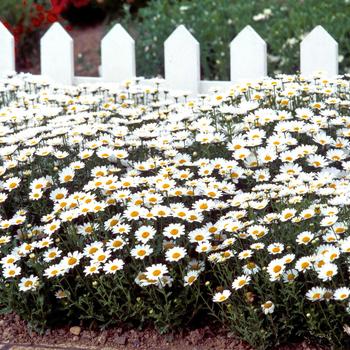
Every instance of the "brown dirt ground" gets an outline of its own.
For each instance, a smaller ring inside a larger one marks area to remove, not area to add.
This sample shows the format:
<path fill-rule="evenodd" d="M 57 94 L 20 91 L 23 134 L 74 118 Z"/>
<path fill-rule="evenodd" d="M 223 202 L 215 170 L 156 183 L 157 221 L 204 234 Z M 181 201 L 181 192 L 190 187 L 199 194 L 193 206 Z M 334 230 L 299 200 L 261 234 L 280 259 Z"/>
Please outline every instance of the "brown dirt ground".
<path fill-rule="evenodd" d="M 29 332 L 24 321 L 14 314 L 7 314 L 0 316 L 0 350 L 51 349 L 69 349 L 80 350 L 84 349 L 115 350 L 132 350 L 136 349 L 143 350 L 149 349 L 160 350 L 207 350 L 211 349 L 220 350 L 253 350 L 250 346 L 237 338 L 234 335 L 223 330 L 212 330 L 208 327 L 187 331 L 180 334 L 173 334 L 159 335 L 155 330 L 147 329 L 143 331 L 135 330 L 128 330 L 126 331 L 121 328 L 113 328 L 108 330 L 98 331 L 93 331 L 83 328 L 78 327 L 79 335 L 72 334 L 69 326 L 47 331 L 45 335 L 40 335 L 35 333 Z M 278 350 L 317 350 L 326 349 L 315 345 L 305 342 L 295 344 L 291 344 L 287 346 L 279 347 Z"/>
<path fill-rule="evenodd" d="M 105 31 L 104 25 L 102 24 L 93 27 L 81 29 L 76 28 L 69 33 L 74 40 L 75 73 L 76 76 L 98 76 L 98 67 L 100 64 L 100 42 L 104 35 Z"/>

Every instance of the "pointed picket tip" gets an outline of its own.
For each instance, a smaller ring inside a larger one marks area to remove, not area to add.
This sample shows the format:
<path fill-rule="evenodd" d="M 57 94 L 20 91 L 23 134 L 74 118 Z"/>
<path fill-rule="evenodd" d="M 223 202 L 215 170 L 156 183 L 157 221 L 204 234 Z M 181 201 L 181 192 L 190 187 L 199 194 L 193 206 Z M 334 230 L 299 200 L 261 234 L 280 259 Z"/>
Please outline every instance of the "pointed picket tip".
<path fill-rule="evenodd" d="M 74 63 L 73 40 L 63 27 L 59 23 L 55 22 L 48 30 L 41 39 L 40 43 L 41 47 L 40 53 L 41 59 L 41 75 L 51 78 L 54 82 L 69 85 L 73 83 L 74 71 Z"/>
<path fill-rule="evenodd" d="M 302 75 L 306 76 L 310 76 L 319 71 L 323 71 L 329 75 L 338 75 L 338 43 L 322 26 L 318 25 L 303 39 L 300 45 L 300 70 Z"/>
<path fill-rule="evenodd" d="M 0 61 L 0 76 L 2 77 L 11 72 L 15 71 L 15 43 L 14 38 L 10 31 L 6 28 L 4 24 L 0 20 L 0 39 L 1 51 L 0 56 L 1 54 Z"/>
<path fill-rule="evenodd" d="M 259 79 L 267 75 L 267 47 L 266 43 L 252 27 L 248 25 L 242 30 L 238 34 L 230 43 L 230 49 L 231 81 L 252 80 Z"/>
<path fill-rule="evenodd" d="M 117 23 L 111 28 L 107 34 L 103 37 L 102 42 L 115 41 L 113 40 L 119 41 L 123 41 L 127 42 L 134 43 L 134 40 L 130 35 L 124 28 L 121 24 Z"/>
<path fill-rule="evenodd" d="M 172 89 L 187 90 L 194 94 L 197 94 L 199 90 L 200 72 L 200 47 L 199 43 L 186 28 L 184 25 L 179 25 L 164 43 L 164 64 L 165 78 L 167 86 Z"/>
<path fill-rule="evenodd" d="M 41 42 L 47 40 L 55 40 L 57 37 L 60 41 L 64 39 L 68 41 L 73 41 L 73 39 L 72 38 L 59 22 L 54 22 L 46 32 L 41 39 Z"/>
<path fill-rule="evenodd" d="M 235 38 L 231 41 L 230 46 L 236 45 L 240 43 L 241 41 L 245 41 L 247 40 L 250 44 L 250 41 L 256 44 L 262 45 L 266 47 L 266 43 L 256 31 L 249 25 L 246 26 L 246 27 L 241 30 Z"/>
<path fill-rule="evenodd" d="M 9 38 L 13 39 L 13 35 L 12 34 L 6 27 L 2 22 L 1 20 L 0 22 L 0 34 L 1 38 L 6 38 L 10 39 Z"/>
<path fill-rule="evenodd" d="M 116 24 L 104 37 L 101 42 L 101 75 L 106 82 L 120 82 L 135 77 L 136 73 L 135 50 L 135 41 L 123 27 L 122 25 Z"/>
<path fill-rule="evenodd" d="M 320 25 L 318 25 L 302 40 L 301 45 L 304 45 L 311 41 L 320 39 L 324 40 L 330 44 L 336 45 L 337 46 L 338 44 L 336 40 Z"/>
<path fill-rule="evenodd" d="M 192 43 L 198 45 L 199 45 L 199 43 L 196 39 L 184 25 L 179 25 L 170 35 L 165 41 L 164 44 L 165 46 L 169 45 L 173 45 L 175 43 L 181 43 L 179 44 L 188 43 Z"/>

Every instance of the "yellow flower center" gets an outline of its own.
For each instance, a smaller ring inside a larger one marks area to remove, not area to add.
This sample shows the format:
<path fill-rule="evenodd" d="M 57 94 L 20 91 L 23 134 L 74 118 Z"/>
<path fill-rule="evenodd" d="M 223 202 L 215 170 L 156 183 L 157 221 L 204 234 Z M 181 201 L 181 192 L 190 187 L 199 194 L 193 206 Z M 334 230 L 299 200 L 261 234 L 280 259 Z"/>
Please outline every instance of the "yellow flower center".
<path fill-rule="evenodd" d="M 117 240 L 113 242 L 113 247 L 118 248 L 121 246 L 122 246 L 122 241 L 118 240 Z"/>
<path fill-rule="evenodd" d="M 106 259 L 106 255 L 104 254 L 100 254 L 102 255 L 99 255 L 97 260 L 100 262 L 104 261 Z"/>
<path fill-rule="evenodd" d="M 196 279 L 196 277 L 194 276 L 190 276 L 188 279 L 188 283 L 190 284 L 194 282 Z"/>
<path fill-rule="evenodd" d="M 25 282 L 24 285 L 25 287 L 29 287 L 33 285 L 33 282 L 30 280 L 29 280 Z"/>
<path fill-rule="evenodd" d="M 76 258 L 72 257 L 71 256 L 68 260 L 68 265 L 71 265 L 69 266 L 76 264 L 77 260 Z"/>
<path fill-rule="evenodd" d="M 273 268 L 273 272 L 276 273 L 280 272 L 282 269 L 282 267 L 278 265 Z"/>
<path fill-rule="evenodd" d="M 309 262 L 303 262 L 301 265 L 302 269 L 305 269 L 309 267 Z"/>
<path fill-rule="evenodd" d="M 98 248 L 94 247 L 92 247 L 91 249 L 90 247 L 89 254 L 93 254 L 97 252 L 98 250 Z"/>
<path fill-rule="evenodd" d="M 144 256 L 146 254 L 146 250 L 142 249 L 140 249 L 137 253 L 137 255 L 142 256 Z"/>

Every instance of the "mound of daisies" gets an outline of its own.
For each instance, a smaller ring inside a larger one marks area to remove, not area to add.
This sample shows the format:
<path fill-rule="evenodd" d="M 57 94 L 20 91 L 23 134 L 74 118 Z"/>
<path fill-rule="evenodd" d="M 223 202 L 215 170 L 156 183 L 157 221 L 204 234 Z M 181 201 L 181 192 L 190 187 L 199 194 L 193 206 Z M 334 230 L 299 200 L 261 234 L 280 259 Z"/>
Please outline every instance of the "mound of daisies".
<path fill-rule="evenodd" d="M 110 326 L 155 327 L 161 332 L 190 327 L 222 324 L 255 347 L 264 348 L 304 337 L 340 347 L 349 345 L 350 315 L 349 261 L 350 243 L 350 84 L 347 75 L 329 79 L 319 75 L 307 80 L 299 76 L 280 76 L 253 83 L 237 84 L 224 93 L 213 92 L 193 98 L 186 92 L 173 92 L 164 88 L 161 80 L 132 80 L 121 85 L 107 84 L 66 87 L 47 83 L 44 79 L 28 75 L 16 75 L 0 81 L 0 302 L 1 312 L 16 312 L 36 331 L 62 324 L 81 322 L 88 325 Z"/>

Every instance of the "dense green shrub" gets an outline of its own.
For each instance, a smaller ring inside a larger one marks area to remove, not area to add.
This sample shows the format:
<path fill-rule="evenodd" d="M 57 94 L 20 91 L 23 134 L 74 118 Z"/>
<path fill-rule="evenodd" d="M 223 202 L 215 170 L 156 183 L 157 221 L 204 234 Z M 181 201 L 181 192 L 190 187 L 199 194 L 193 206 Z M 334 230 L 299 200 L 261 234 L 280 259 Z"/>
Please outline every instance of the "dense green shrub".
<path fill-rule="evenodd" d="M 346 67 L 350 67 L 350 31 L 348 15 L 350 11 L 350 2 L 346 0 L 321 1 L 315 0 L 237 0 L 233 1 L 223 0 L 214 1 L 210 0 L 193 1 L 187 0 L 180 1 L 168 0 L 151 0 L 146 8 L 140 9 L 138 19 L 128 18 L 123 22 L 137 38 L 137 65 L 138 75 L 151 76 L 158 74 L 163 75 L 163 42 L 179 24 L 184 24 L 201 44 L 202 77 L 208 79 L 229 79 L 229 43 L 241 29 L 251 24 L 268 44 L 268 54 L 269 72 L 275 74 L 279 71 L 286 73 L 293 73 L 297 71 L 299 66 L 299 43 L 304 36 L 317 25 L 321 25 L 338 41 L 340 48 L 340 70 L 347 72 Z"/>

